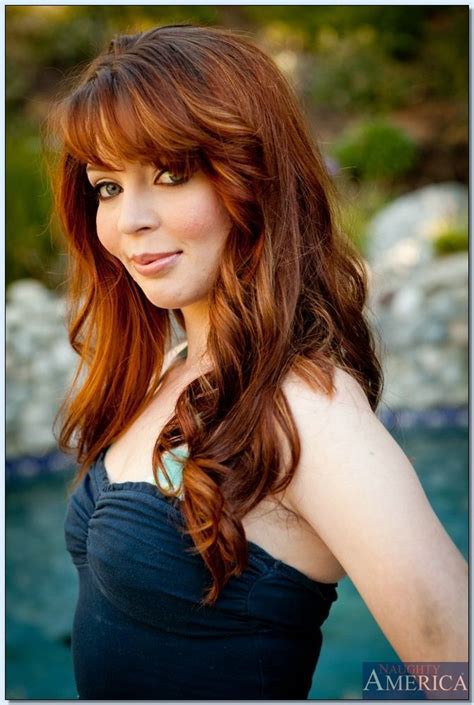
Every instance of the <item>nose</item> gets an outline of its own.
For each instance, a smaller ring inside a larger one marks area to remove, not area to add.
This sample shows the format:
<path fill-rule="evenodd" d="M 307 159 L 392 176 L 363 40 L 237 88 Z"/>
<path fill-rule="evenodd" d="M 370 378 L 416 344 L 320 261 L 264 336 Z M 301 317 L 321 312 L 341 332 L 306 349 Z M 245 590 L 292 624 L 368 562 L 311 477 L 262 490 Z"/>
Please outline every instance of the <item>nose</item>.
<path fill-rule="evenodd" d="M 159 215 L 157 207 L 156 198 L 152 199 L 150 195 L 146 194 L 141 194 L 136 191 L 130 192 L 121 194 L 119 215 L 117 223 L 118 230 L 123 234 L 137 234 L 143 231 L 153 230 L 159 227 L 161 221 Z"/>

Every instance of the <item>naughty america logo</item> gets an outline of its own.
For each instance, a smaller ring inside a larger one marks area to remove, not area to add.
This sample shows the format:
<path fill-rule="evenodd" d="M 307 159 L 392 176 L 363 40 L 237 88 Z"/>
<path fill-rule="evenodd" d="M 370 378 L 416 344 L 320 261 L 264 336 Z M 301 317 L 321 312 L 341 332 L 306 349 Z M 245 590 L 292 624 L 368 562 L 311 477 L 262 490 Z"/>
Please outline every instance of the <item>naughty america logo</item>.
<path fill-rule="evenodd" d="M 469 700 L 468 678 L 469 672 L 469 664 L 464 662 L 363 662 L 363 674 L 362 697 L 368 700 L 383 700 L 392 699 L 405 700 L 430 699 Z"/>

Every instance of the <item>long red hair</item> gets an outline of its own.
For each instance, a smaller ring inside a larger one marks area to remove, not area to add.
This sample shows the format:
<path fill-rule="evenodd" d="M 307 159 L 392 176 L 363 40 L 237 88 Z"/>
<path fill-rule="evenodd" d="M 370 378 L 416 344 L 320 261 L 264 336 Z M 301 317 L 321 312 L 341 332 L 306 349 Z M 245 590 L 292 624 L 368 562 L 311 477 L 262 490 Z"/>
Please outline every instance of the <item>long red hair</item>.
<path fill-rule="evenodd" d="M 382 373 L 365 313 L 367 281 L 364 265 L 352 244 L 335 226 L 336 194 L 318 148 L 313 144 L 293 93 L 271 59 L 236 33 L 220 29 L 184 25 L 159 28 L 129 36 L 120 36 L 87 68 L 72 90 L 54 106 L 50 125 L 62 148 L 55 186 L 56 204 L 69 249 L 69 337 L 82 362 L 61 412 L 60 447 L 76 452 L 80 468 L 73 486 L 80 482 L 99 453 L 123 432 L 150 401 L 158 386 L 165 354 L 171 339 L 170 311 L 152 306 L 122 265 L 99 244 L 95 224 L 97 204 L 84 170 L 87 162 L 113 167 L 126 160 L 163 164 L 179 170 L 201 169 L 213 184 L 232 221 L 218 276 L 210 293 L 210 330 L 207 347 L 213 371 L 196 379 L 179 395 L 174 417 L 158 436 L 153 454 L 155 480 L 163 452 L 186 442 L 189 453 L 183 472 L 184 492 L 182 507 L 186 528 L 213 577 L 202 603 L 212 604 L 229 578 L 247 567 L 247 546 L 241 518 L 264 498 L 288 486 L 301 456 L 298 433 L 281 385 L 291 371 L 325 394 L 332 394 L 334 366 L 348 370 L 361 384 L 374 411 L 381 396 Z M 285 464 L 282 438 L 290 451 Z"/>

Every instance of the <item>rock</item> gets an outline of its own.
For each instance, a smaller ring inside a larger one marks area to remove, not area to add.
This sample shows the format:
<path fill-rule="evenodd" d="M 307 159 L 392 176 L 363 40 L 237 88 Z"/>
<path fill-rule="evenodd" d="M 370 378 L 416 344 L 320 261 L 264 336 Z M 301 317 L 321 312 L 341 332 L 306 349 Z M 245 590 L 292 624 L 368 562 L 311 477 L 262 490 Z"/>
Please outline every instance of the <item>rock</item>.
<path fill-rule="evenodd" d="M 403 320 L 407 317 L 413 316 L 421 304 L 422 296 L 421 291 L 413 286 L 411 287 L 407 286 L 395 293 L 391 302 L 391 311 L 394 316 Z"/>
<path fill-rule="evenodd" d="M 434 234 L 448 223 L 458 223 L 467 217 L 467 188 L 456 184 L 440 184 L 425 188 L 397 199 L 376 216 L 369 228 L 368 267 L 370 266 L 369 319 L 381 338 L 380 355 L 385 374 L 385 386 L 382 402 L 394 409 L 425 409 L 468 405 L 468 253 L 464 252 L 441 256 L 436 256 L 432 245 Z"/>
<path fill-rule="evenodd" d="M 389 272 L 399 275 L 422 266 L 433 258 L 433 240 L 447 227 L 467 224 L 468 216 L 468 191 L 465 186 L 455 183 L 444 183 L 427 186 L 398 198 L 379 212 L 372 221 L 368 230 L 368 243 L 367 258 L 375 274 Z"/>
<path fill-rule="evenodd" d="M 49 291 L 42 283 L 32 279 L 19 280 L 13 283 L 8 287 L 7 296 L 7 302 L 11 304 L 16 304 L 18 308 L 30 311 L 43 311 L 43 306 L 47 306 L 51 301 L 52 296 Z"/>
<path fill-rule="evenodd" d="M 441 276 L 436 279 L 429 271 L 432 265 L 428 262 L 425 266 L 425 277 L 406 277 L 400 283 L 400 290 L 389 295 L 372 292 L 372 322 L 381 336 L 382 344 L 380 354 L 386 377 L 383 400 L 393 408 L 420 409 L 466 405 L 468 401 L 468 332 L 467 313 L 468 293 L 466 280 L 464 295 L 458 287 L 459 279 L 455 283 L 454 291 L 448 277 Z M 453 269 L 448 257 L 444 257 L 448 269 Z M 435 262 L 437 273 L 440 273 L 439 262 Z"/>
<path fill-rule="evenodd" d="M 459 321 L 460 320 L 455 320 L 450 323 L 449 328 L 449 335 L 453 342 L 460 347 L 465 348 L 468 346 L 469 334 L 467 322 Z"/>
<path fill-rule="evenodd" d="M 7 291 L 6 320 L 6 370 L 7 374 L 6 455 L 10 458 L 26 455 L 41 455 L 56 448 L 56 441 L 53 435 L 52 426 L 59 406 L 65 395 L 78 362 L 77 356 L 69 345 L 64 319 L 65 308 L 64 301 L 51 294 L 41 283 L 31 280 L 24 280 L 13 283 Z"/>

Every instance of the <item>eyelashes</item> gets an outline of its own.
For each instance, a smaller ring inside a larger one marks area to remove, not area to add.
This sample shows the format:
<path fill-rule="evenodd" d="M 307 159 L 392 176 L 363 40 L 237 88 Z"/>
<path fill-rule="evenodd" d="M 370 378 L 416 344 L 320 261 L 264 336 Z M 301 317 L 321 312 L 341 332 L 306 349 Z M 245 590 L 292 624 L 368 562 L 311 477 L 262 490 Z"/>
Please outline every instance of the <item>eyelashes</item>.
<path fill-rule="evenodd" d="M 161 169 L 154 182 L 155 184 L 170 187 L 175 187 L 185 183 L 192 177 L 184 171 L 172 169 L 169 166 Z M 113 181 L 108 180 L 104 180 L 99 182 L 92 187 L 95 198 L 98 202 L 109 200 L 120 194 L 123 190 L 120 185 Z M 112 193 L 108 190 L 113 189 Z"/>
<path fill-rule="evenodd" d="M 103 195 L 102 190 L 110 186 L 120 189 L 118 185 L 113 182 L 104 182 L 99 183 L 93 187 L 93 191 L 96 199 L 98 201 L 108 200 L 119 194 L 113 194 Z"/>
<path fill-rule="evenodd" d="M 169 169 L 162 170 L 157 178 L 156 182 L 168 185 L 172 185 L 175 186 L 184 183 L 189 180 L 190 177 L 183 172 L 178 171 L 174 172 L 168 168 Z"/>

